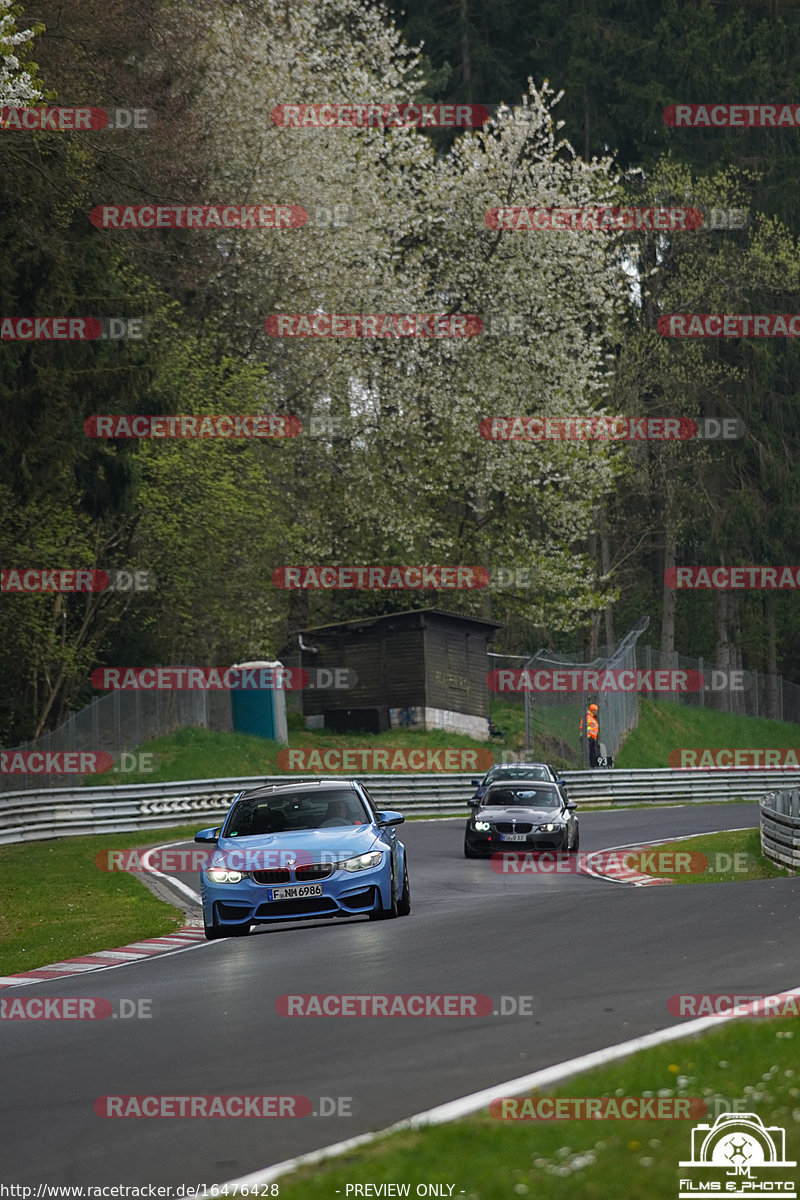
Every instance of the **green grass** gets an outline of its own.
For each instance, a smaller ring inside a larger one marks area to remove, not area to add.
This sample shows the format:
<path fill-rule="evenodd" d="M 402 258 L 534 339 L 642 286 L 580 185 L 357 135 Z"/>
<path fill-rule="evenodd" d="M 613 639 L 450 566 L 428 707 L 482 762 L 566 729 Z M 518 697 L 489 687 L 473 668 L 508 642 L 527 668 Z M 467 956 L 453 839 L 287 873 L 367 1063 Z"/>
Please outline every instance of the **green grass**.
<path fill-rule="evenodd" d="M 797 725 L 743 717 L 701 708 L 648 700 L 640 703 L 640 720 L 619 751 L 614 764 L 620 768 L 668 767 L 669 751 L 683 747 L 789 747 L 797 741 Z M 83 781 L 88 786 L 285 774 L 276 761 L 281 747 L 273 741 L 242 733 L 225 733 L 192 727 L 147 742 L 137 749 L 154 755 L 156 770 L 144 773 L 110 773 Z M 444 730 L 394 729 L 378 735 L 355 732 L 339 734 L 324 730 L 305 730 L 301 714 L 289 714 L 289 744 L 291 748 L 468 748 L 491 754 L 497 762 L 525 753 L 524 705 L 496 699 L 490 703 L 491 718 L 506 736 L 486 742 Z M 531 760 L 549 762 L 558 770 L 574 769 L 580 759 L 577 726 L 581 714 L 579 704 L 552 704 L 533 706 Z"/>
<path fill-rule="evenodd" d="M 0 846 L 0 871 L 3 881 L 3 903 L 0 909 L 0 975 L 19 973 L 40 966 L 104 949 L 117 947 L 147 937 L 165 935 L 184 925 L 183 913 L 158 899 L 132 874 L 100 871 L 94 857 L 103 849 L 153 845 L 194 835 L 200 824 L 174 829 L 135 833 L 72 837 Z"/>
<path fill-rule="evenodd" d="M 796 724 L 742 716 L 694 706 L 648 700 L 639 702 L 639 725 L 629 734 L 616 756 L 615 767 L 624 769 L 668 767 L 670 751 L 682 748 L 708 747 L 713 748 L 782 748 L 798 746 L 800 730 Z"/>
<path fill-rule="evenodd" d="M 668 872 L 650 869 L 646 862 L 641 866 L 642 872 L 652 876 L 669 878 L 676 884 L 730 882 L 790 876 L 794 873 L 771 861 L 761 851 L 759 829 L 726 831 L 673 841 L 653 848 L 660 854 L 675 852 L 695 854 L 703 854 L 708 860 L 707 868 L 698 874 L 673 870 Z M 696 865 L 690 861 L 689 866 Z"/>
<path fill-rule="evenodd" d="M 690 1156 L 690 1132 L 695 1120 L 575 1120 L 559 1121 L 499 1120 L 485 1112 L 463 1120 L 418 1131 L 395 1133 L 373 1144 L 280 1178 L 280 1200 L 302 1200 L 312 1193 L 321 1197 L 345 1196 L 346 1184 L 409 1183 L 412 1197 L 418 1184 L 435 1181 L 455 1184 L 454 1197 L 463 1191 L 468 1200 L 503 1200 L 516 1196 L 560 1200 L 675 1200 L 683 1171 L 677 1162 Z M 796 1018 L 738 1020 L 706 1035 L 641 1052 L 620 1062 L 575 1077 L 555 1089 L 538 1094 L 563 1097 L 646 1096 L 700 1097 L 710 1106 L 703 1120 L 712 1125 L 718 1112 L 735 1110 L 756 1112 L 766 1124 L 786 1128 L 786 1159 L 800 1160 L 800 1067 L 797 1051 L 798 1022 Z M 664 1026 L 674 1023 L 664 1006 Z"/>
<path fill-rule="evenodd" d="M 84 780 L 85 786 L 97 786 L 283 774 L 288 772 L 278 767 L 277 756 L 282 747 L 272 740 L 241 733 L 227 733 L 198 728 L 190 728 L 144 742 L 137 751 L 153 755 L 156 769 L 148 772 L 111 772 Z M 495 761 L 503 761 L 504 754 L 522 757 L 525 743 L 524 705 L 507 701 L 493 701 L 490 705 L 492 719 L 504 732 L 504 738 L 482 741 L 445 730 L 394 729 L 378 735 L 356 732 L 340 734 L 325 730 L 305 730 L 301 714 L 289 714 L 289 744 L 291 748 L 446 748 L 476 749 L 492 755 Z M 531 759 L 549 761 L 556 768 L 568 769 L 570 761 L 564 739 L 570 726 L 575 724 L 574 714 L 567 715 L 562 706 L 553 706 L 535 713 Z"/>

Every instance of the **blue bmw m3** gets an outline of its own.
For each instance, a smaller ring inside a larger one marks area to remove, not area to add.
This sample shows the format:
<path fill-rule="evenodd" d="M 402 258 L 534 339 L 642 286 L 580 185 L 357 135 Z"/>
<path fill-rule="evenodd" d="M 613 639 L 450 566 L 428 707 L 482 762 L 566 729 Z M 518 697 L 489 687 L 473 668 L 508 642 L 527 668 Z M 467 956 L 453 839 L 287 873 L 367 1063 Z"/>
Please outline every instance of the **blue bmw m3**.
<path fill-rule="evenodd" d="M 193 841 L 215 847 L 200 877 L 205 931 L 207 939 L 248 934 L 253 924 L 292 920 L 365 915 L 372 919 L 390 919 L 410 913 L 410 891 L 405 848 L 393 828 L 405 819 L 398 811 L 378 811 L 365 787 L 357 781 L 325 779 L 267 786 L 239 794 L 234 800 L 222 826 L 197 832 Z"/>

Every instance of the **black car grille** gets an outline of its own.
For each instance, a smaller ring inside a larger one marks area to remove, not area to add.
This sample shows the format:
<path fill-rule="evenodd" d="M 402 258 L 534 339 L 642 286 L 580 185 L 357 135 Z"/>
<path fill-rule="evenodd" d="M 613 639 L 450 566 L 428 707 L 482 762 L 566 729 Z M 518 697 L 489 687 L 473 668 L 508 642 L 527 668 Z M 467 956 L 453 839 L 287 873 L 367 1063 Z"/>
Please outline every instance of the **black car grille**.
<path fill-rule="evenodd" d="M 254 882 L 263 885 L 289 883 L 291 877 L 288 869 L 265 869 L 251 872 L 251 876 Z"/>
<path fill-rule="evenodd" d="M 299 866 L 295 868 L 295 876 L 298 882 L 303 882 L 311 880 L 319 880 L 329 877 L 333 872 L 334 868 L 332 864 L 310 864 Z"/>
<path fill-rule="evenodd" d="M 527 834 L 533 831 L 532 823 L 517 822 L 515 825 L 510 822 L 498 822 L 495 827 L 498 832 L 503 833 L 512 833 L 514 832 Z"/>

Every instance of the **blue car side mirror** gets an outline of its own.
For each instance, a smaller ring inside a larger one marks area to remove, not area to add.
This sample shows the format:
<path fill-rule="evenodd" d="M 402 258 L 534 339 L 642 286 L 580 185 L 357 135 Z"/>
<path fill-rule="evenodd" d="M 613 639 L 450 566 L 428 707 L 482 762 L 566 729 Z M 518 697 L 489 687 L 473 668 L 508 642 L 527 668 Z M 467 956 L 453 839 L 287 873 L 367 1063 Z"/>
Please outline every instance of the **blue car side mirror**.
<path fill-rule="evenodd" d="M 398 825 L 405 822 L 404 815 L 398 812 L 390 810 L 382 811 L 376 813 L 376 824 L 380 827 L 384 827 Z"/>
<path fill-rule="evenodd" d="M 216 844 L 222 827 L 203 829 L 196 833 L 193 840 L 197 843 L 211 843 Z"/>

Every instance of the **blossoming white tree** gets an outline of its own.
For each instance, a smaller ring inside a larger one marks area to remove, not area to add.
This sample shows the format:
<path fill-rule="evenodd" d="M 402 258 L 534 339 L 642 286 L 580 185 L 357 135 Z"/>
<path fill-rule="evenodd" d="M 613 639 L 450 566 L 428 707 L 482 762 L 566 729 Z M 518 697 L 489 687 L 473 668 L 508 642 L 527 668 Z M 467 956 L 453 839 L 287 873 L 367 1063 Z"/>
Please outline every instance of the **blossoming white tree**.
<path fill-rule="evenodd" d="M 608 380 L 608 336 L 627 289 L 614 235 L 607 232 L 499 232 L 486 227 L 485 210 L 502 205 L 578 206 L 612 202 L 618 185 L 611 160 L 582 162 L 559 139 L 552 91 L 533 87 L 518 107 L 503 109 L 489 127 L 463 133 L 445 156 L 416 128 L 285 128 L 272 123 L 272 109 L 289 103 L 410 103 L 423 89 L 418 53 L 405 45 L 383 6 L 364 0 L 288 5 L 279 0 L 247 0 L 222 8 L 197 0 L 195 13 L 205 12 L 207 32 L 194 65 L 196 109 L 203 114 L 207 156 L 198 170 L 196 201 L 301 204 L 312 216 L 304 230 L 214 234 L 186 249 L 196 278 L 202 277 L 210 316 L 226 350 L 264 365 L 265 401 L 274 411 L 331 414 L 343 425 L 341 438 L 298 440 L 288 561 L 523 563 L 532 568 L 536 586 L 524 599 L 532 621 L 568 629 L 599 603 L 595 583 L 579 548 L 593 529 L 593 509 L 612 484 L 616 456 L 606 444 L 492 443 L 478 437 L 480 418 L 525 413 L 576 417 L 600 410 Z M 460 339 L 269 338 L 263 324 L 271 313 L 419 313 L 452 312 L 522 318 L 516 334 Z"/>
<path fill-rule="evenodd" d="M 23 63 L 15 52 L 20 47 L 32 42 L 35 35 L 43 29 L 41 25 L 24 30 L 17 30 L 17 19 L 22 11 L 18 6 L 12 5 L 11 0 L 0 0 L 0 106 L 20 106 L 43 99 L 36 76 L 36 63 Z"/>

